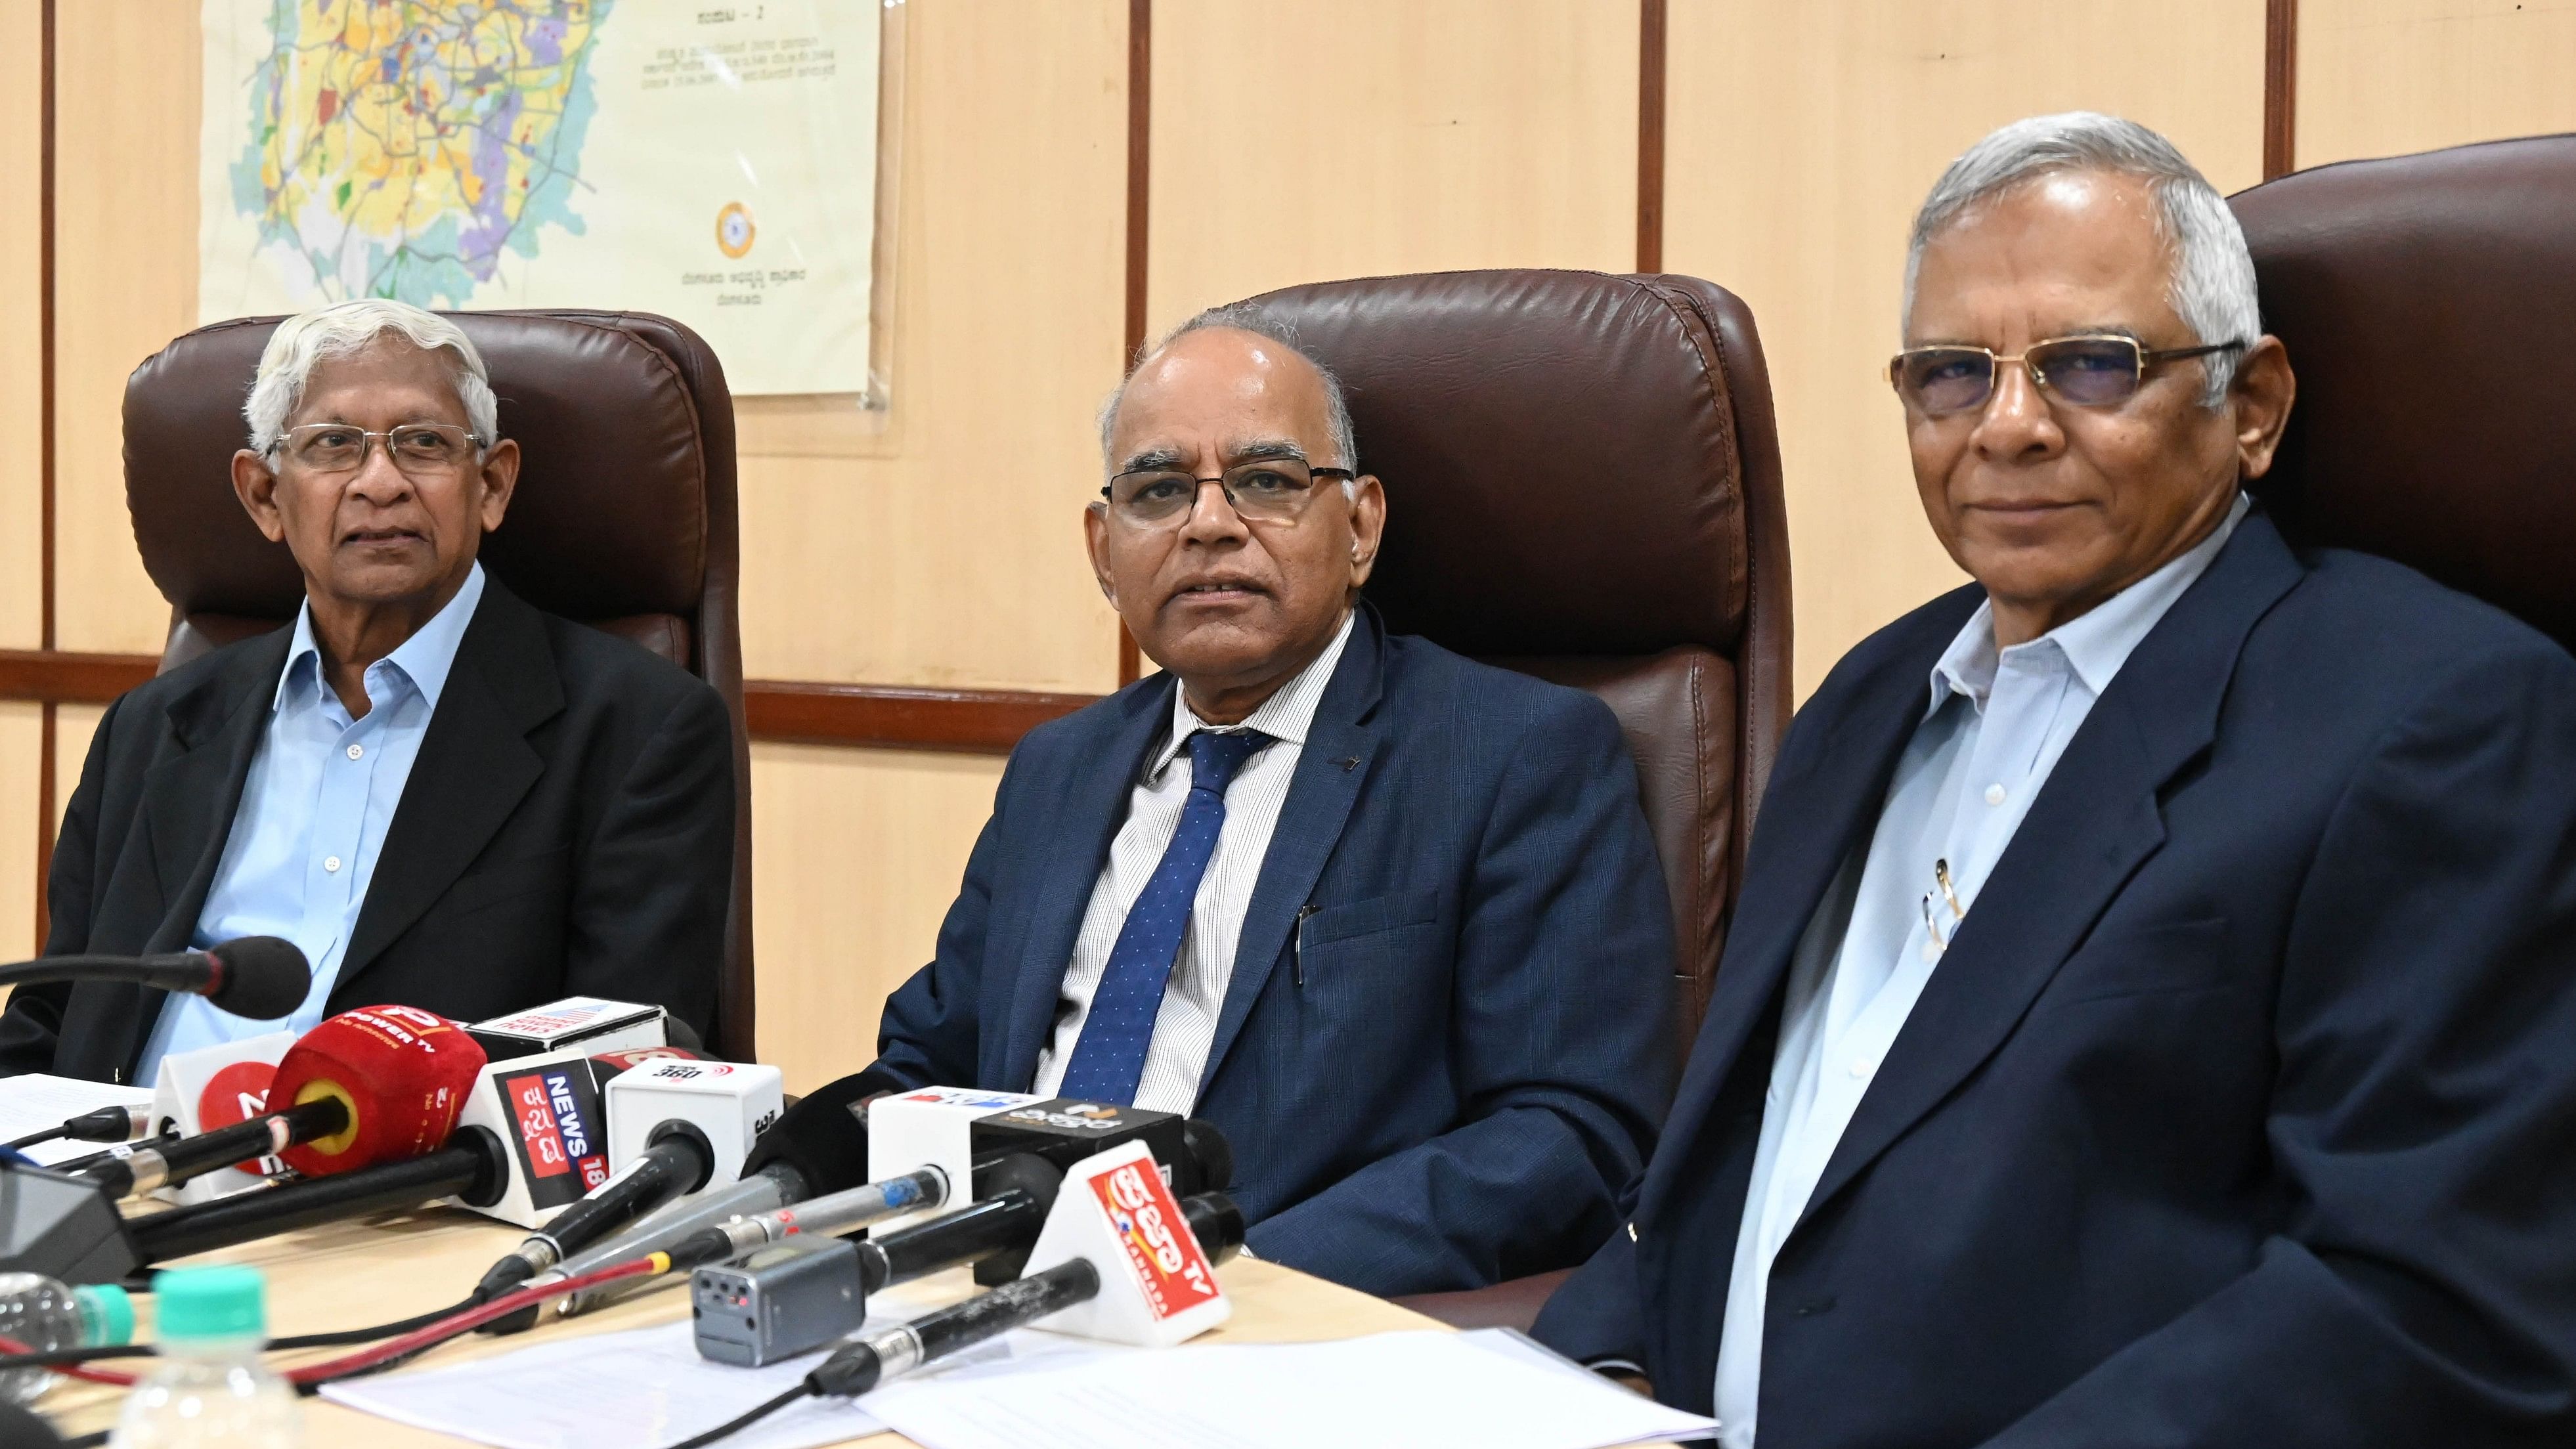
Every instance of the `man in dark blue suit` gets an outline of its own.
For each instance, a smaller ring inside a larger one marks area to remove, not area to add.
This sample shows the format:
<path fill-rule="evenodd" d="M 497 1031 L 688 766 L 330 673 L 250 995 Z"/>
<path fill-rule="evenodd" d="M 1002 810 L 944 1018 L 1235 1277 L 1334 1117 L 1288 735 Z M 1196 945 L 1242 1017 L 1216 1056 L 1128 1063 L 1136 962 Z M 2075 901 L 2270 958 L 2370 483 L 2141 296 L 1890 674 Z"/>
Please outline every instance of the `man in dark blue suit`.
<path fill-rule="evenodd" d="M 1937 536 L 1976 582 L 1897 621 L 1845 657 L 1800 714 L 1775 769 L 1705 1026 L 1626 1228 L 1548 1305 L 1539 1336 L 1599 1366 L 1625 1361 L 1667 1402 L 1716 1413 L 1726 1449 L 1915 1446 L 2452 1446 L 2568 1443 L 2576 1433 L 2576 660 L 2515 620 L 2386 561 L 2289 545 L 2239 487 L 2268 469 L 2295 387 L 2281 343 L 2261 333 L 2250 257 L 2225 203 L 2165 140 L 2131 123 L 2080 113 L 2006 126 L 1954 162 L 1916 220 L 1897 384 L 1920 496 Z"/>
<path fill-rule="evenodd" d="M 1378 479 L 1361 474 L 1338 386 L 1259 312 L 1234 308 L 1199 317 L 1145 357 L 1103 419 L 1110 480 L 1085 522 L 1100 585 L 1146 654 L 1168 669 L 1028 736 L 1014 753 L 931 962 L 887 1001 L 875 1078 L 885 1088 L 951 1084 L 1082 1097 L 1210 1118 L 1231 1140 L 1252 1253 L 1380 1294 L 1460 1289 L 1579 1262 L 1608 1236 L 1667 1103 L 1669 916 L 1632 765 L 1611 712 L 1592 696 L 1468 661 L 1419 638 L 1391 636 L 1359 595 L 1376 558 L 1387 506 Z"/>

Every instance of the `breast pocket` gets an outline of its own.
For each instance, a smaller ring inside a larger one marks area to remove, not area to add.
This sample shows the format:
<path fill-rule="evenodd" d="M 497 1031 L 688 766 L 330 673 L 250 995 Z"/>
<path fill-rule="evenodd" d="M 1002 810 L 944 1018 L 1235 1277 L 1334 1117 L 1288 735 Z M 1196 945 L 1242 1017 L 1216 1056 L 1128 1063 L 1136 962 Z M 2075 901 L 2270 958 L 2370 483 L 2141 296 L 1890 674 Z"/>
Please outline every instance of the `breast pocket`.
<path fill-rule="evenodd" d="M 2043 1002 L 2066 1005 L 2219 989 L 2250 980 L 2254 966 L 2229 950 L 2227 923 L 2215 917 L 2156 923 L 2139 929 L 2099 931 L 2065 964 L 2051 982 Z"/>

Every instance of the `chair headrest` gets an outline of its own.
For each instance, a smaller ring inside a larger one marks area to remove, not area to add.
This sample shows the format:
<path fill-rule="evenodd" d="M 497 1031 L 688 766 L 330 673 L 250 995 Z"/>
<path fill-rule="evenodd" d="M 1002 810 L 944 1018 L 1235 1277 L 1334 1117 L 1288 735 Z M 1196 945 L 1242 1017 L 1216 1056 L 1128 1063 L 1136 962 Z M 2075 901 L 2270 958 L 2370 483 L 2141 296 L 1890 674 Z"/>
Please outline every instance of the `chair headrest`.
<path fill-rule="evenodd" d="M 536 606 L 578 620 L 695 612 L 706 583 L 711 469 L 732 469 L 729 398 L 712 354 L 679 324 L 637 313 L 449 313 L 482 352 L 498 399 L 501 433 L 518 441 L 524 458 L 518 490 L 503 525 L 485 540 L 480 558 L 491 572 Z M 123 409 L 128 499 L 143 563 L 160 591 L 184 614 L 210 613 L 274 619 L 290 616 L 304 595 L 300 575 L 285 546 L 264 540 L 232 494 L 229 459 L 248 439 L 241 408 L 278 317 L 214 323 L 178 338 L 139 367 L 129 380 Z M 720 439 L 701 420 L 703 414 L 721 419 Z"/>
<path fill-rule="evenodd" d="M 1728 292 L 1694 278 L 1501 269 L 1299 285 L 1253 299 L 1295 329 L 1301 345 L 1345 382 L 1363 469 L 1382 478 L 1390 505 L 1387 538 L 1368 592 L 1394 627 L 1472 655 L 1649 654 L 1687 643 L 1733 653 L 1748 611 L 1747 491 L 1757 473 L 1777 484 L 1777 451 L 1763 361 L 1749 312 Z"/>
<path fill-rule="evenodd" d="M 2266 327 L 2286 342 L 2299 394 L 2274 474 L 2258 485 L 2294 537 L 2388 555 L 2517 614 L 2568 644 L 2576 637 L 2576 359 L 2576 136 L 2549 136 L 2321 167 L 2256 187 L 2231 199 L 2256 262 Z"/>

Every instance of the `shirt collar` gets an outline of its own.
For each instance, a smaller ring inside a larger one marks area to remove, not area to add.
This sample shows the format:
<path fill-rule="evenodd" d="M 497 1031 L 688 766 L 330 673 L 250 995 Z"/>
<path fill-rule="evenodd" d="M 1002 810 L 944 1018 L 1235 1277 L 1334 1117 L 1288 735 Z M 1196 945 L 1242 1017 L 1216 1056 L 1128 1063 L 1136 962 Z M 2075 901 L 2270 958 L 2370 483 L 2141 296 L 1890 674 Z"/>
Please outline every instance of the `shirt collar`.
<path fill-rule="evenodd" d="M 1171 733 L 1150 764 L 1147 779 L 1157 778 L 1185 746 L 1190 735 L 1201 730 L 1251 730 L 1301 747 L 1352 631 L 1356 613 L 1347 611 L 1339 630 L 1325 650 L 1260 705 L 1238 726 L 1213 726 L 1200 719 L 1188 705 L 1185 691 L 1176 682 Z"/>
<path fill-rule="evenodd" d="M 1926 719 L 1954 696 L 1967 696 L 1981 712 L 2004 656 L 2055 651 L 2097 699 L 2140 642 L 2209 566 L 2250 508 L 2251 498 L 2239 490 L 2224 520 L 2209 536 L 2096 607 L 2033 640 L 2000 651 L 1996 649 L 1991 601 L 1981 603 L 1932 669 Z"/>
<path fill-rule="evenodd" d="M 429 710 L 434 713 L 465 631 L 484 592 L 485 574 L 478 560 L 455 596 L 436 614 L 375 666 L 391 666 L 419 693 Z M 272 712 L 282 708 L 300 677 L 309 677 L 316 692 L 328 689 L 320 677 L 319 653 L 309 601 L 300 608 L 287 659 L 272 700 Z"/>

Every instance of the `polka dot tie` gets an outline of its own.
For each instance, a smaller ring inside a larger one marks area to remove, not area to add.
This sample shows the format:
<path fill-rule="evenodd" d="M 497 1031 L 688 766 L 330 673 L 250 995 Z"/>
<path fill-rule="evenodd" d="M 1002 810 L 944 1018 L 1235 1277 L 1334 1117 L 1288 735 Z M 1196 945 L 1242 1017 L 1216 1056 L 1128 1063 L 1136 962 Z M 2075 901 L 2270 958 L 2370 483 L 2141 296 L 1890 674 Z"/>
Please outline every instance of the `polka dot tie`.
<path fill-rule="evenodd" d="M 1059 1090 L 1064 1097 L 1132 1106 L 1169 975 L 1188 927 L 1197 890 L 1218 841 L 1225 814 L 1224 793 L 1233 775 L 1271 737 L 1249 730 L 1230 733 L 1195 732 L 1188 742 L 1192 781 L 1172 841 L 1123 922 Z"/>

